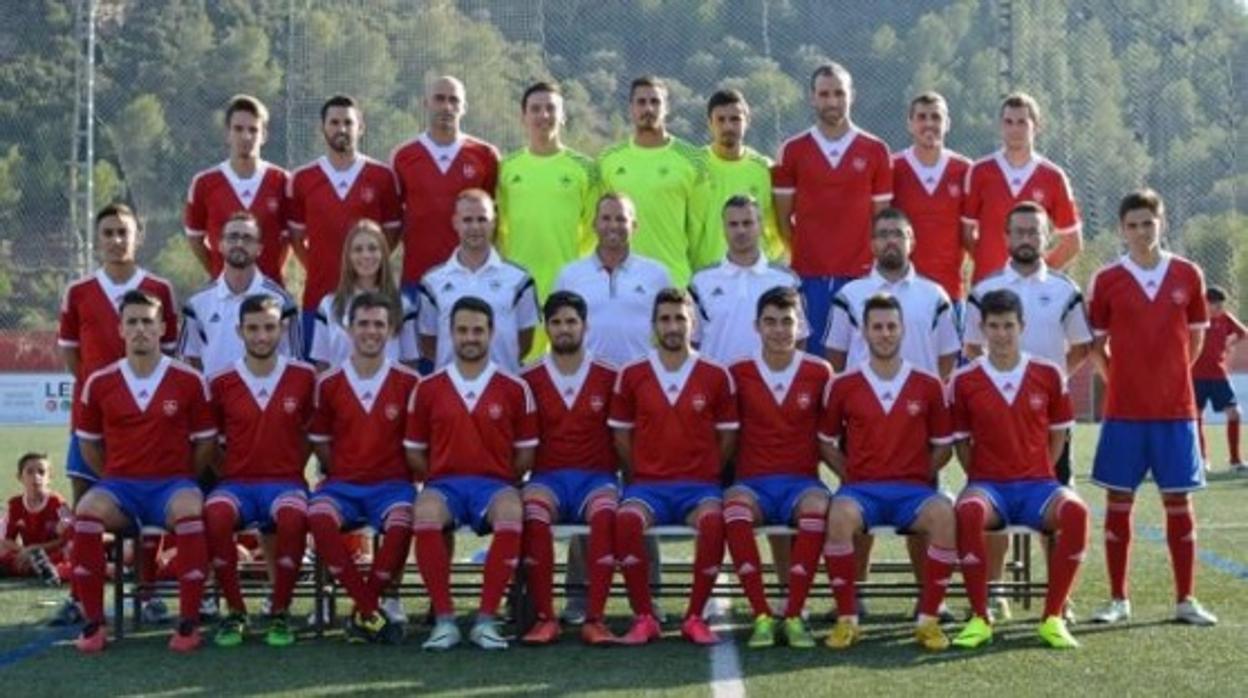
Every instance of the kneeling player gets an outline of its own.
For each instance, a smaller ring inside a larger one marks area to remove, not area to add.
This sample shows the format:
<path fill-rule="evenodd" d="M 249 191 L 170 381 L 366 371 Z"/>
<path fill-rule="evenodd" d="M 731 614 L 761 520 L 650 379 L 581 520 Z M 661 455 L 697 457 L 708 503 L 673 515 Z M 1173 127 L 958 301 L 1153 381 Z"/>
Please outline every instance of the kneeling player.
<path fill-rule="evenodd" d="M 310 499 L 308 521 L 318 553 L 356 604 L 346 632 L 350 641 L 396 644 L 402 640 L 403 627 L 379 612 L 379 596 L 404 566 L 410 546 L 414 487 L 402 445 L 409 396 L 419 380 L 414 372 L 385 358 L 386 340 L 394 333 L 399 311 L 389 296 L 365 292 L 355 297 L 348 308 L 348 327 L 353 343 L 352 355 L 342 366 L 323 375 L 316 386 L 314 416 L 308 434 L 326 476 Z M 366 525 L 383 534 L 383 542 L 374 556 L 368 580 L 361 575 L 341 533 Z"/>
<path fill-rule="evenodd" d="M 847 649 L 861 638 L 856 598 L 854 536 L 877 526 L 890 525 L 899 533 L 923 535 L 928 542 L 922 573 L 922 587 L 916 617 L 915 637 L 922 648 L 934 651 L 946 649 L 950 642 L 939 626 L 939 613 L 956 558 L 953 510 L 947 497 L 934 487 L 938 472 L 950 459 L 952 436 L 941 380 L 904 361 L 899 354 L 905 330 L 901 304 L 895 296 L 881 294 L 866 300 L 861 324 L 870 355 L 866 363 L 838 378 L 831 385 L 820 433 L 824 457 L 837 473 L 842 484 L 833 497 L 829 513 L 829 531 L 825 554 L 839 618 L 825 644 L 834 649 Z M 838 443 L 848 441 L 848 455 L 843 454 Z"/>
<path fill-rule="evenodd" d="M 733 363 L 729 369 L 738 391 L 738 407 L 741 425 L 735 468 L 736 481 L 725 493 L 724 519 L 727 545 L 756 620 L 749 644 L 753 649 L 775 645 L 773 618 L 762 581 L 760 556 L 755 538 L 755 524 L 797 526 L 789 571 L 789 597 L 784 613 L 783 633 L 791 647 L 812 648 L 815 642 L 801 617 L 824 542 L 828 501 L 827 487 L 818 478 L 819 453 L 816 439 L 825 391 L 833 376 L 828 363 L 797 349 L 798 331 L 802 324 L 800 300 L 796 290 L 779 286 L 763 293 L 757 302 L 755 328 L 761 339 L 761 354 Z"/>
<path fill-rule="evenodd" d="M 521 544 L 522 506 L 516 482 L 530 468 L 538 441 L 536 408 L 526 383 L 504 371 L 489 359 L 494 325 L 493 307 L 476 296 L 465 296 L 454 302 L 449 319 L 455 360 L 425 380 L 412 395 L 405 441 L 410 465 L 426 482 L 415 502 L 415 530 L 418 565 L 436 615 L 436 624 L 423 649 L 447 650 L 461 642 L 450 593 L 450 559 L 443 532 L 458 525 L 469 525 L 480 535 L 494 531 L 485 563 L 481 595 L 476 619 L 468 638 L 481 649 L 496 650 L 509 646 L 500 631 L 496 612 L 518 562 Z"/>
<path fill-rule="evenodd" d="M 984 294 L 980 304 L 982 333 L 989 349 L 986 355 L 958 372 L 952 381 L 953 412 L 957 454 L 969 480 L 956 505 L 958 549 L 973 616 L 952 644 L 971 649 L 992 641 L 993 629 L 988 618 L 985 532 L 1010 525 L 1023 525 L 1054 537 L 1049 553 L 1049 579 L 1040 637 L 1052 648 L 1078 648 L 1063 619 L 1064 608 L 1086 550 L 1089 521 L 1088 508 L 1073 491 L 1057 482 L 1055 467 L 1073 423 L 1072 405 L 1059 367 L 1020 351 L 1020 337 L 1024 321 L 1021 301 L 1012 290 L 998 290 Z"/>
<path fill-rule="evenodd" d="M 602 620 L 615 564 L 612 547 L 618 495 L 616 480 L 617 460 L 606 418 L 617 371 L 591 357 L 584 348 L 588 308 L 585 299 L 572 291 L 557 291 L 549 296 L 543 308 L 546 336 L 550 338 L 550 354 L 521 374 L 534 395 L 541 427 L 533 474 L 524 490 L 524 551 L 528 588 L 536 604 L 538 621 L 521 640 L 531 645 L 555 642 L 561 630 L 553 608 L 554 547 L 551 526 L 560 521 L 589 523 L 588 549 L 589 567 L 587 616 L 580 633 L 587 645 L 615 643 L 615 638 Z"/>
<path fill-rule="evenodd" d="M 77 504 L 73 543 L 74 585 L 87 621 L 77 642 L 78 650 L 89 653 L 103 651 L 106 641 L 103 606 L 106 565 L 103 537 L 104 531 L 122 531 L 146 524 L 165 526 L 176 534 L 180 622 L 168 646 L 174 651 L 189 652 L 200 646 L 199 611 L 207 568 L 201 493 L 193 478 L 209 466 L 214 454 L 216 433 L 205 382 L 192 368 L 160 354 L 160 338 L 165 332 L 161 300 L 144 290 L 127 291 L 119 305 L 120 329 L 126 348 L 125 358 L 92 374 L 83 388 L 77 430 L 84 461 L 102 478 Z"/>
<path fill-rule="evenodd" d="M 312 415 L 316 376 L 314 367 L 278 355 L 277 351 L 284 333 L 281 300 L 269 295 L 249 296 L 240 304 L 238 330 L 246 355 L 231 367 L 212 377 L 210 383 L 215 418 L 225 446 L 224 459 L 218 469 L 222 481 L 207 498 L 204 515 L 214 572 L 230 611 L 220 624 L 214 640 L 218 646 L 231 647 L 241 644 L 246 628 L 247 612 L 239 581 L 235 531 L 253 527 L 276 534 L 274 579 L 266 644 L 286 647 L 294 642 L 288 612 L 305 547 L 307 532 L 307 500 L 304 470 L 309 454 L 306 430 Z"/>
<path fill-rule="evenodd" d="M 720 639 L 701 618 L 723 558 L 724 539 L 720 481 L 724 466 L 734 448 L 739 424 L 732 378 L 725 369 L 698 356 L 689 345 L 693 323 L 692 300 L 685 290 L 670 288 L 657 293 L 651 319 L 659 348 L 648 356 L 621 369 L 612 400 L 610 425 L 615 431 L 615 444 L 628 482 L 616 517 L 615 556 L 623 571 L 635 620 L 621 642 L 635 646 L 658 638 L 662 632 L 653 611 L 644 538 L 646 529 L 653 525 L 688 524 L 696 529 L 693 585 L 681 629 L 683 637 L 699 645 L 714 644 Z"/>

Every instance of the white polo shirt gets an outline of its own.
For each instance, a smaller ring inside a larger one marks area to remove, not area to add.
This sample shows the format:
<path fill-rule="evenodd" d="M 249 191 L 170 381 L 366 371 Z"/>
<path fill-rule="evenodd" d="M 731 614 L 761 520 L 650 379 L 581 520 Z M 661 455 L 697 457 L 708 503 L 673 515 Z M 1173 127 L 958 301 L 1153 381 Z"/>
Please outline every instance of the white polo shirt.
<path fill-rule="evenodd" d="M 846 367 L 856 366 L 870 357 L 861 329 L 863 310 L 868 299 L 879 293 L 887 293 L 897 298 L 901 305 L 905 330 L 901 350 L 901 357 L 924 371 L 938 375 L 938 357 L 958 353 L 960 342 L 953 316 L 950 299 L 941 286 L 915 272 L 911 264 L 905 275 L 895 283 L 888 281 L 875 266 L 868 276 L 847 283 L 833 299 L 825 345 L 830 349 L 847 352 Z"/>
<path fill-rule="evenodd" d="M 236 330 L 239 323 L 239 309 L 247 296 L 266 293 L 282 302 L 282 322 L 286 326 L 277 351 L 282 355 L 299 358 L 297 353 L 302 345 L 300 334 L 299 309 L 294 299 L 277 283 L 255 270 L 251 283 L 242 293 L 233 294 L 223 276 L 192 294 L 182 308 L 183 321 L 179 343 L 179 354 L 185 358 L 198 358 L 202 364 L 204 376 L 210 376 L 229 367 L 245 355 L 245 347 Z"/>
<path fill-rule="evenodd" d="M 351 301 L 345 302 L 341 316 L 335 316 L 333 305 L 335 296 L 331 294 L 324 297 L 316 310 L 309 359 L 314 362 L 324 362 L 332 368 L 340 365 L 349 358 L 353 349 L 353 341 L 348 330 L 347 316 Z M 416 362 L 420 359 L 417 338 L 418 306 L 399 293 L 402 312 L 398 333 L 388 339 L 385 348 L 385 356 L 393 362 Z"/>
<path fill-rule="evenodd" d="M 800 278 L 786 266 L 769 262 L 761 253 L 755 264 L 748 266 L 740 266 L 726 259 L 719 264 L 696 272 L 692 278 L 690 288 L 699 312 L 699 322 L 695 329 L 693 338 L 703 355 L 726 366 L 736 360 L 756 355 L 761 350 L 761 340 L 754 326 L 758 300 L 764 293 L 778 286 L 800 288 Z M 798 340 L 806 339 L 808 327 L 804 313 L 799 312 Z"/>
<path fill-rule="evenodd" d="M 494 311 L 494 330 L 490 354 L 492 359 L 507 371 L 516 372 L 520 367 L 519 332 L 537 326 L 539 311 L 534 281 L 524 268 L 503 259 L 493 247 L 485 263 L 475 271 L 464 266 L 459 259 L 460 248 L 457 246 L 446 262 L 427 271 L 421 282 L 422 301 L 420 305 L 418 326 L 420 335 L 437 337 L 436 369 L 448 364 L 453 359 L 453 348 L 450 331 L 450 316 L 453 305 L 461 297 L 474 296 L 486 301 Z"/>
<path fill-rule="evenodd" d="M 968 297 L 965 320 L 965 343 L 969 345 L 986 346 L 986 341 L 980 328 L 982 317 L 979 305 L 985 294 L 996 290 L 1007 289 L 1017 293 L 1022 303 L 1024 324 L 1021 340 L 1022 350 L 1053 363 L 1065 372 L 1067 351 L 1069 346 L 1090 343 L 1093 339 L 1082 294 L 1078 286 L 1067 275 L 1051 270 L 1041 259 L 1038 269 L 1030 275 L 1023 276 L 1010 264 L 976 284 Z"/>
<path fill-rule="evenodd" d="M 597 252 L 566 265 L 556 279 L 553 289 L 573 291 L 585 298 L 588 307 L 586 348 L 598 358 L 619 367 L 645 356 L 652 348 L 652 316 L 654 300 L 659 291 L 671 285 L 670 276 L 665 266 L 653 260 L 631 252 L 614 270 L 607 270 Z"/>

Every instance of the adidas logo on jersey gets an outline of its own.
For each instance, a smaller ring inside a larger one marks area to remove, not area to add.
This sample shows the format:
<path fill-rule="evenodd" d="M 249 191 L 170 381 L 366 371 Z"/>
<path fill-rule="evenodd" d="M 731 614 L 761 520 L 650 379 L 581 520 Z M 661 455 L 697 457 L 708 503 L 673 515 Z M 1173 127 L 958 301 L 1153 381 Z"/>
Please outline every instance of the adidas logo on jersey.
<path fill-rule="evenodd" d="M 220 322 L 221 318 L 219 312 L 214 312 L 209 319 L 209 322 L 213 323 Z"/>
<path fill-rule="evenodd" d="M 442 286 L 441 291 L 446 292 L 453 290 L 454 286 L 452 282 L 448 281 Z"/>
<path fill-rule="evenodd" d="M 563 175 L 559 181 L 560 185 L 565 188 L 572 186 L 572 178 L 567 175 Z"/>
<path fill-rule="evenodd" d="M 724 295 L 724 291 L 719 287 L 715 287 L 712 291 L 710 295 L 713 297 L 720 296 Z"/>
<path fill-rule="evenodd" d="M 617 175 L 623 175 L 626 173 L 626 169 L 622 166 L 616 168 L 616 170 L 614 174 Z"/>
<path fill-rule="evenodd" d="M 646 292 L 645 287 L 640 284 L 639 284 L 635 287 L 634 291 L 639 294 L 645 294 Z"/>

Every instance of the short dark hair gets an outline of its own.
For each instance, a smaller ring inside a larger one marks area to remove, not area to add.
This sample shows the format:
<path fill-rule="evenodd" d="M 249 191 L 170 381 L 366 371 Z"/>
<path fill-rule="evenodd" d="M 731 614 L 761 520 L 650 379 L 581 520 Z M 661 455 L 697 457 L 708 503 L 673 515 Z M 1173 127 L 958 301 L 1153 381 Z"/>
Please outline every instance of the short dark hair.
<path fill-rule="evenodd" d="M 1007 233 L 1015 214 L 1032 214 L 1038 216 L 1043 221 L 1046 228 L 1048 227 L 1048 211 L 1040 204 L 1031 200 L 1024 200 L 1014 205 L 1010 210 L 1007 216 L 1006 223 Z"/>
<path fill-rule="evenodd" d="M 985 319 L 991 316 L 1014 314 L 1020 325 L 1024 320 L 1024 313 L 1022 301 L 1016 292 L 1008 289 L 999 289 L 986 293 L 979 301 L 979 306 L 981 318 Z"/>
<path fill-rule="evenodd" d="M 325 101 L 320 110 L 320 116 L 322 124 L 325 120 L 329 109 L 334 107 L 353 108 L 361 112 L 358 102 L 353 97 L 345 95 L 334 95 Z"/>
<path fill-rule="evenodd" d="M 586 299 L 576 292 L 567 290 L 560 290 L 551 293 L 547 298 L 542 309 L 543 318 L 547 321 L 560 310 L 564 308 L 571 308 L 583 322 L 587 319 L 588 309 Z"/>
<path fill-rule="evenodd" d="M 946 113 L 948 112 L 948 104 L 946 98 L 938 92 L 929 90 L 920 93 L 911 99 L 908 109 L 908 117 L 913 117 L 916 108 L 921 105 L 941 105 Z"/>
<path fill-rule="evenodd" d="M 895 296 L 888 293 L 882 292 L 873 295 L 868 298 L 864 305 L 862 316 L 863 331 L 865 332 L 871 312 L 876 311 L 885 311 L 892 310 L 897 312 L 900 318 L 904 320 L 904 313 L 899 299 Z"/>
<path fill-rule="evenodd" d="M 561 89 L 557 83 L 545 81 L 539 81 L 532 84 L 524 90 L 521 99 L 522 112 L 527 109 L 527 103 L 530 97 L 537 93 L 548 93 L 556 95 L 562 95 Z"/>
<path fill-rule="evenodd" d="M 754 196 L 747 194 L 737 194 L 729 197 L 724 204 L 720 212 L 725 211 L 731 208 L 752 208 L 756 213 L 760 213 L 761 209 L 758 201 Z"/>
<path fill-rule="evenodd" d="M 1038 125 L 1041 123 L 1041 111 L 1037 100 L 1031 95 L 1022 91 L 1009 94 L 1003 100 L 999 112 L 999 116 L 1003 116 L 1004 112 L 1007 108 L 1025 108 L 1033 122 Z"/>
<path fill-rule="evenodd" d="M 631 81 L 629 91 L 629 100 L 631 100 L 638 89 L 644 87 L 650 87 L 660 92 L 665 97 L 669 95 L 669 89 L 667 83 L 660 77 L 653 75 L 645 75 L 636 78 Z"/>
<path fill-rule="evenodd" d="M 1164 217 L 1165 209 L 1161 195 L 1155 190 L 1151 188 L 1143 188 L 1131 192 L 1124 196 L 1120 202 L 1118 214 L 1120 223 L 1131 210 L 1146 209 L 1159 218 Z"/>
<path fill-rule="evenodd" d="M 267 107 L 256 97 L 246 94 L 238 94 L 230 98 L 227 104 L 224 116 L 224 124 L 228 128 L 233 114 L 241 111 L 252 115 L 264 123 L 269 122 L 269 113 Z"/>
<path fill-rule="evenodd" d="M 651 323 L 657 321 L 658 310 L 661 305 L 668 304 L 678 304 L 690 307 L 693 305 L 692 298 L 688 291 L 682 288 L 674 287 L 669 287 L 661 290 L 656 294 L 652 309 Z"/>
<path fill-rule="evenodd" d="M 17 473 L 19 477 L 23 474 L 25 466 L 29 461 L 38 460 L 49 460 L 46 453 L 31 451 L 25 453 L 20 456 L 17 462 Z"/>
<path fill-rule="evenodd" d="M 913 225 L 905 212 L 898 208 L 890 206 L 882 209 L 874 214 L 872 220 L 872 231 L 881 221 L 896 221 L 913 234 Z"/>
<path fill-rule="evenodd" d="M 118 311 L 119 315 L 124 314 L 125 308 L 129 306 L 154 307 L 160 310 L 163 306 L 161 299 L 155 295 L 145 290 L 139 289 L 133 289 L 125 293 L 121 299 L 118 306 Z"/>
<path fill-rule="evenodd" d="M 836 62 L 829 62 L 820 65 L 813 70 L 809 81 L 810 87 L 810 92 L 814 92 L 816 82 L 820 77 L 833 76 L 837 77 L 847 88 L 852 89 L 853 80 L 851 75 L 847 68 Z"/>
<path fill-rule="evenodd" d="M 387 321 L 389 325 L 393 326 L 398 315 L 395 300 L 386 294 L 370 291 L 359 294 L 352 299 L 348 307 L 348 326 L 352 325 L 359 311 L 377 308 L 384 308 L 387 312 Z"/>
<path fill-rule="evenodd" d="M 474 312 L 485 315 L 487 319 L 487 326 L 492 331 L 494 327 L 494 312 L 492 306 L 485 300 L 477 296 L 465 295 L 456 300 L 452 307 L 450 315 L 450 320 L 452 327 L 456 316 L 461 312 Z"/>
<path fill-rule="evenodd" d="M 747 113 L 749 112 L 749 105 L 744 95 L 741 91 L 734 89 L 721 89 L 712 94 L 708 100 L 707 107 L 707 115 L 709 119 L 714 109 L 723 106 L 734 104 L 741 104 Z"/>
<path fill-rule="evenodd" d="M 245 298 L 239 307 L 238 320 L 240 325 L 242 324 L 246 315 L 254 313 L 276 311 L 280 319 L 283 308 L 283 303 L 275 296 L 268 294 L 252 294 Z"/>
<path fill-rule="evenodd" d="M 227 219 L 226 224 L 233 222 L 244 221 L 259 227 L 259 221 L 255 214 L 248 210 L 244 209 L 240 209 L 229 215 Z"/>
<path fill-rule="evenodd" d="M 123 202 L 111 202 L 100 209 L 95 216 L 95 225 L 98 226 L 101 221 L 109 217 L 128 217 L 136 222 L 137 227 L 137 216 L 133 209 Z"/>
<path fill-rule="evenodd" d="M 1228 296 L 1227 292 L 1222 287 L 1215 285 L 1210 285 L 1206 291 L 1206 301 L 1212 303 L 1223 303 L 1227 300 Z"/>
<path fill-rule="evenodd" d="M 761 317 L 766 307 L 774 307 L 781 310 L 796 309 L 801 310 L 801 298 L 795 288 L 784 286 L 776 286 L 764 292 L 759 298 L 756 305 L 756 320 Z"/>
<path fill-rule="evenodd" d="M 613 190 L 604 192 L 599 196 L 594 209 L 595 219 L 599 213 L 602 202 L 610 200 L 618 202 L 632 214 L 634 219 L 636 218 L 636 207 L 635 203 L 631 197 L 625 193 Z"/>

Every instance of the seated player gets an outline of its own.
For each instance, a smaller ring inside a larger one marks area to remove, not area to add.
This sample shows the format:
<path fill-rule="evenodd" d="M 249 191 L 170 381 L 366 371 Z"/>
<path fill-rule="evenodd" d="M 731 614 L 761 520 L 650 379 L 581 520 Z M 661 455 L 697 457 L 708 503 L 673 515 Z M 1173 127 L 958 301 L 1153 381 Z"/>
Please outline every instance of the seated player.
<path fill-rule="evenodd" d="M 480 535 L 494 533 L 485 561 L 481 595 L 475 621 L 469 635 L 470 641 L 484 650 L 504 650 L 509 645 L 500 632 L 497 610 L 521 555 L 522 503 L 516 484 L 531 465 L 538 441 L 536 409 L 529 388 L 522 380 L 505 372 L 489 358 L 494 319 L 492 305 L 476 296 L 464 296 L 455 301 L 449 317 L 454 359 L 444 368 L 425 379 L 412 395 L 405 441 L 409 462 L 425 484 L 415 502 L 415 533 L 418 565 L 437 619 L 424 650 L 448 650 L 461 641 L 450 594 L 450 559 L 444 531 L 466 524 Z"/>
<path fill-rule="evenodd" d="M 1087 546 L 1089 510 L 1073 490 L 1059 483 L 1055 467 L 1073 423 L 1073 411 L 1061 368 L 1020 351 L 1024 319 L 1021 300 L 1012 290 L 1002 289 L 987 293 L 980 300 L 982 334 L 987 344 L 987 354 L 956 373 L 951 385 L 956 452 L 969 479 L 956 504 L 958 551 L 973 616 L 952 643 L 959 648 L 977 648 L 992 641 L 993 628 L 988 615 L 988 588 L 985 532 L 1011 525 L 1022 525 L 1050 535 L 1048 588 L 1039 636 L 1052 648 L 1070 649 L 1080 646 L 1068 629 L 1062 614 Z"/>
<path fill-rule="evenodd" d="M 756 525 L 795 525 L 798 531 L 792 546 L 789 574 L 789 597 L 784 613 L 783 633 L 790 647 L 814 648 L 814 640 L 801 617 L 825 539 L 828 491 L 818 476 L 819 455 L 816 437 L 826 388 L 832 379 L 831 365 L 796 348 L 803 325 L 799 293 L 788 286 L 779 286 L 763 292 L 756 303 L 755 328 L 761 340 L 761 350 L 755 357 L 734 362 L 729 369 L 737 388 L 741 427 L 735 466 L 736 481 L 725 493 L 724 517 L 727 545 L 754 615 L 754 629 L 748 644 L 753 649 L 774 646 L 774 621 L 763 584 L 760 558 L 754 531 Z"/>
<path fill-rule="evenodd" d="M 825 554 L 839 619 L 825 642 L 829 648 L 844 650 L 858 642 L 862 635 L 856 603 L 856 563 L 853 537 L 877 526 L 891 526 L 900 534 L 922 536 L 928 541 L 920 577 L 921 589 L 916 617 L 915 638 L 922 648 L 933 651 L 945 650 L 950 643 L 939 625 L 939 613 L 957 556 L 953 511 L 948 498 L 935 486 L 939 470 L 950 460 L 952 439 L 949 416 L 940 379 L 900 358 L 905 331 L 902 305 L 896 296 L 878 293 L 865 301 L 862 318 L 863 336 L 868 348 L 869 360 L 832 382 L 819 434 L 824 457 L 842 481 L 829 507 L 829 530 Z"/>
<path fill-rule="evenodd" d="M 244 344 L 245 356 L 209 380 L 214 414 L 226 453 L 217 470 L 221 481 L 206 499 L 204 515 L 213 567 L 219 587 L 230 611 L 221 621 L 214 640 L 218 646 L 231 647 L 241 644 L 246 630 L 247 612 L 239 581 L 235 530 L 253 528 L 275 533 L 272 597 L 269 606 L 269 627 L 264 641 L 271 646 L 288 646 L 294 642 L 288 612 L 307 540 L 307 500 L 304 470 L 309 453 L 306 431 L 312 415 L 317 373 L 311 365 L 288 359 L 278 353 L 283 333 L 282 302 L 272 295 L 249 295 L 239 307 L 237 330 Z"/>
<path fill-rule="evenodd" d="M 403 638 L 403 627 L 379 611 L 380 597 L 407 559 L 411 539 L 413 479 L 405 460 L 402 443 L 408 398 L 420 379 L 413 371 L 386 358 L 385 347 L 400 314 L 392 298 L 369 292 L 356 295 L 348 309 L 348 325 L 353 344 L 352 356 L 339 367 L 323 374 L 316 386 L 314 413 L 308 435 L 325 476 L 311 497 L 307 520 L 319 555 L 356 604 L 346 629 L 348 641 L 399 644 Z M 382 545 L 374 554 L 367 580 L 359 571 L 342 533 L 367 525 L 383 535 Z"/>
<path fill-rule="evenodd" d="M 609 424 L 615 431 L 615 446 L 621 462 L 626 485 L 616 517 L 615 556 L 623 572 L 634 617 L 633 625 L 620 642 L 636 646 L 660 638 L 661 630 L 652 605 L 645 541 L 645 530 L 654 525 L 688 525 L 696 528 L 693 584 L 680 633 L 694 644 L 709 645 L 720 640 L 701 617 L 717 577 L 724 550 L 721 480 L 723 470 L 734 449 L 739 425 L 732 377 L 724 368 L 699 356 L 690 346 L 694 320 L 691 296 L 683 289 L 668 288 L 657 293 L 652 312 L 652 324 L 658 349 L 621 369 L 612 400 Z"/>
<path fill-rule="evenodd" d="M 103 607 L 106 566 L 103 533 L 133 530 L 144 525 L 162 525 L 173 532 L 177 548 L 180 622 L 168 645 L 172 651 L 189 652 L 200 646 L 199 613 L 208 561 L 202 516 L 202 494 L 193 478 L 207 469 L 214 457 L 216 432 L 205 381 L 190 367 L 160 354 L 160 340 L 165 331 L 161 300 L 145 290 L 127 291 L 119 304 L 120 330 L 126 349 L 125 358 L 93 373 L 83 388 L 76 430 L 85 462 L 101 479 L 81 499 L 76 507 L 72 556 L 76 595 L 83 607 L 86 623 L 76 644 L 82 653 L 102 652 L 106 643 Z"/>
<path fill-rule="evenodd" d="M 554 547 L 551 526 L 558 522 L 588 523 L 588 602 L 580 636 L 588 645 L 614 644 L 615 638 L 602 620 L 615 564 L 613 553 L 614 521 L 618 502 L 617 461 L 607 417 L 617 371 L 594 358 L 585 348 L 588 309 L 585 298 L 572 291 L 556 291 L 548 297 L 543 309 L 545 335 L 549 338 L 550 353 L 521 374 L 534 395 L 540 424 L 540 439 L 532 475 L 523 491 L 524 509 L 523 547 L 528 589 L 535 604 L 538 620 L 521 641 L 527 644 L 546 644 L 559 639 L 560 627 L 553 608 Z"/>
<path fill-rule="evenodd" d="M 0 541 L 0 576 L 32 577 L 39 576 L 48 584 L 55 585 L 69 578 L 64 559 L 65 544 L 70 533 L 71 512 L 63 498 L 50 489 L 49 480 L 51 465 L 45 454 L 29 452 L 19 457 L 17 477 L 22 486 L 22 493 L 9 499 L 3 537 Z"/>

